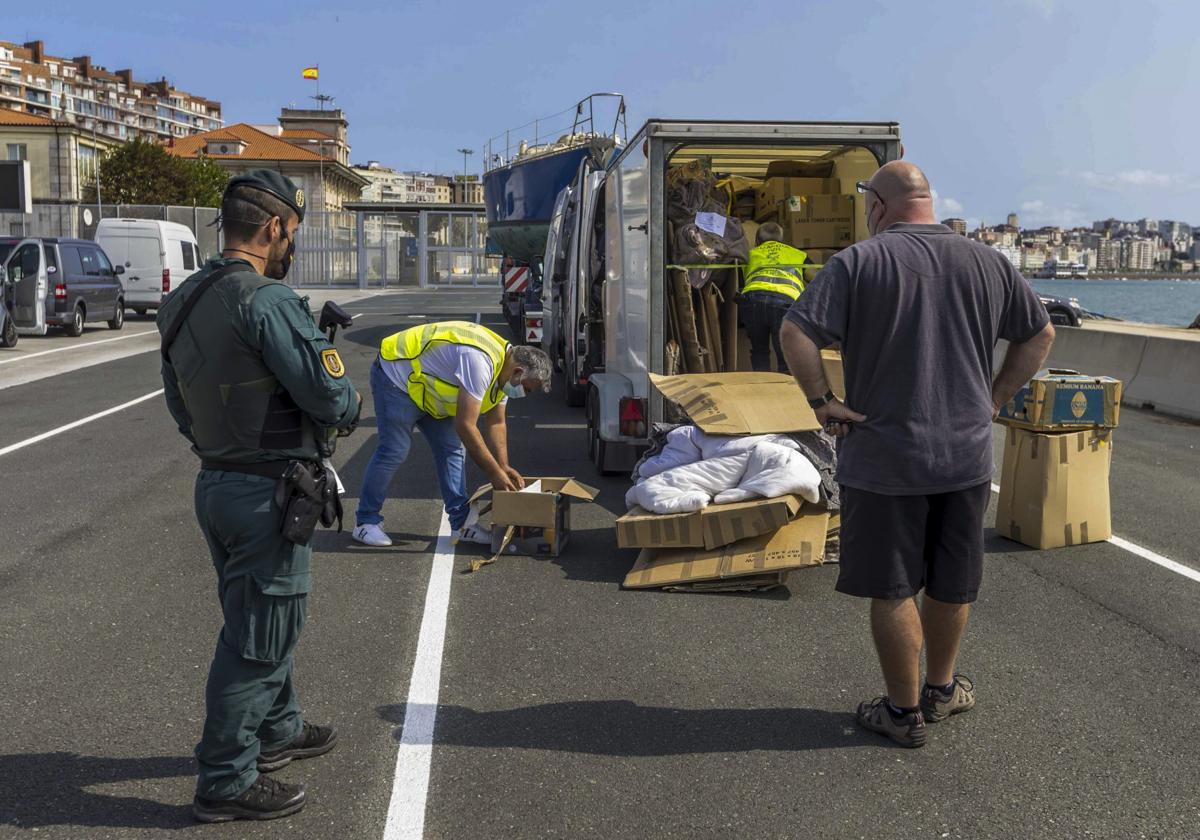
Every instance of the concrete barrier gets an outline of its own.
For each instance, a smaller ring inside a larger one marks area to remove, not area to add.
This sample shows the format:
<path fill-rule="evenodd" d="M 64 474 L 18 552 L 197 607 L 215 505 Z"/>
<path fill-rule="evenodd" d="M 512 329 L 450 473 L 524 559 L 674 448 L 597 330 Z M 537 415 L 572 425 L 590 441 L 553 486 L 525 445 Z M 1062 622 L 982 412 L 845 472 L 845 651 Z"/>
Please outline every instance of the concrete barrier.
<path fill-rule="evenodd" d="M 1188 336 L 1175 336 L 1170 329 L 1156 335 L 1152 329 L 1140 328 L 1126 332 L 1110 327 L 1091 329 L 1086 326 L 1080 328 L 1060 327 L 1048 361 L 1048 366 L 1074 369 L 1088 374 L 1113 376 L 1124 382 L 1122 404 L 1149 408 L 1190 419 L 1200 420 L 1200 342 Z M 1002 355 L 997 352 L 997 370 Z"/>

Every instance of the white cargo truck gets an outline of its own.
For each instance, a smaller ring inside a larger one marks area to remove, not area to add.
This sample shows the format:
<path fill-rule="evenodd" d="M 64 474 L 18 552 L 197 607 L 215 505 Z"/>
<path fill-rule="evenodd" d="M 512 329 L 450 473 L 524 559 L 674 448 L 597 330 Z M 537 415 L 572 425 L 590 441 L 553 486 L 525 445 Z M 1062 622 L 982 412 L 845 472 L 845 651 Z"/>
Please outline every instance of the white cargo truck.
<path fill-rule="evenodd" d="M 855 182 L 869 178 L 881 165 L 903 156 L 898 123 L 865 123 L 678 121 L 653 119 L 647 122 L 612 163 L 602 169 L 588 159 L 581 163 L 575 181 L 561 193 L 546 252 L 544 345 L 565 377 L 567 403 L 586 405 L 589 455 L 600 472 L 628 470 L 647 444 L 651 424 L 663 420 L 664 402 L 650 385 L 649 374 L 667 372 L 668 315 L 667 283 L 670 261 L 666 200 L 669 169 L 696 161 L 717 175 L 762 179 L 769 165 L 831 163 L 835 189 L 843 195 L 855 195 Z M 852 241 L 867 238 L 863 202 L 856 201 Z M 745 354 L 738 356 L 735 370 L 750 370 Z"/>

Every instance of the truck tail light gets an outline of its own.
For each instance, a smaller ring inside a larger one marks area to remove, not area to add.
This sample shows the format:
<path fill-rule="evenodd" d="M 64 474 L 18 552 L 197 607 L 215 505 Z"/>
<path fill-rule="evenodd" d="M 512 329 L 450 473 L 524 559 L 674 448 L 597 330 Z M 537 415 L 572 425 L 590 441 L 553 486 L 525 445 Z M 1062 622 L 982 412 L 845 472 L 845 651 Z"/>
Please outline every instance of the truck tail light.
<path fill-rule="evenodd" d="M 169 269 L 164 268 L 162 274 L 162 294 L 166 295 L 171 291 L 170 284 L 170 276 Z"/>
<path fill-rule="evenodd" d="M 622 397 L 619 402 L 619 420 L 620 432 L 622 436 L 643 438 L 647 436 L 646 411 L 647 403 L 646 398 Z"/>
<path fill-rule="evenodd" d="M 60 282 L 54 286 L 54 297 L 56 301 L 65 301 L 67 298 L 66 284 Z"/>

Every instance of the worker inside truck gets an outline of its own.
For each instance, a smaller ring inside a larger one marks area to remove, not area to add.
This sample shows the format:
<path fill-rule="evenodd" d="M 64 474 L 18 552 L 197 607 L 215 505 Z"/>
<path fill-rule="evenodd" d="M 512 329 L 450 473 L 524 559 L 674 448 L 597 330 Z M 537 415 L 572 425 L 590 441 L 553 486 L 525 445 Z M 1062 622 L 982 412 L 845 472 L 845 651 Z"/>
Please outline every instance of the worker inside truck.
<path fill-rule="evenodd" d="M 806 253 L 783 242 L 783 229 L 777 222 L 768 222 L 757 228 L 755 247 L 750 250 L 742 291 L 738 298 L 739 316 L 750 342 L 750 360 L 753 371 L 771 371 L 770 354 L 773 347 L 778 373 L 789 373 L 788 366 L 783 354 L 779 336 L 783 319 L 788 309 L 799 297 L 805 287 L 802 266 L 806 259 Z"/>

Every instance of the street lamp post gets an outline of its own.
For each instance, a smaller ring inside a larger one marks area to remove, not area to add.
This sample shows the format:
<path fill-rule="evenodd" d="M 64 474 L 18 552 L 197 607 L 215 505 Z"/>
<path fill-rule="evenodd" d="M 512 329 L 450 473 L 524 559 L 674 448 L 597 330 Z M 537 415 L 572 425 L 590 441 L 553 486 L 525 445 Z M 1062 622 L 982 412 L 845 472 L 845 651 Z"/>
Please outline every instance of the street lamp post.
<path fill-rule="evenodd" d="M 461 204 L 467 204 L 466 197 L 467 175 L 467 157 L 475 152 L 467 148 L 460 148 L 456 150 L 463 155 L 464 161 L 461 196 Z M 478 268 L 475 262 L 474 252 L 472 250 L 470 270 L 472 275 L 472 283 L 474 284 L 475 280 L 474 278 Z M 453 222 L 451 222 L 451 243 L 453 240 Z"/>

